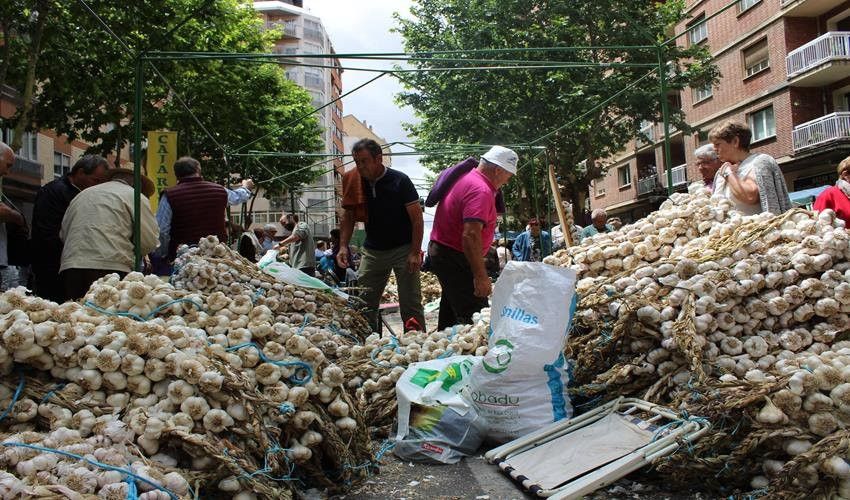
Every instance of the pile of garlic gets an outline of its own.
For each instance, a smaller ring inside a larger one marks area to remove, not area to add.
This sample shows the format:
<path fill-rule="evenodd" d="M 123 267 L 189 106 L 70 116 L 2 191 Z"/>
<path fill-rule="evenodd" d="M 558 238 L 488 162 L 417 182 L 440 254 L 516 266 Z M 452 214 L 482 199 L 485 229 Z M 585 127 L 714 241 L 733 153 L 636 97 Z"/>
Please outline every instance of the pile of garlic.
<path fill-rule="evenodd" d="M 439 281 L 435 274 L 428 272 L 420 272 L 421 298 L 422 304 L 426 304 L 436 300 L 440 299 L 442 291 Z M 382 295 L 382 303 L 395 303 L 399 301 L 397 283 L 395 278 L 395 274 L 391 274 L 387 284 Z"/>
<path fill-rule="evenodd" d="M 310 322 L 309 312 L 300 323 L 291 323 L 288 314 L 275 315 L 267 305 L 253 304 L 250 294 L 187 294 L 152 276 L 131 273 L 123 280 L 112 274 L 92 284 L 83 305 L 71 302 L 60 305 L 27 295 L 22 287 L 0 294 L 0 367 L 6 375 L 6 385 L 0 396 L 0 407 L 10 405 L 16 377 L 12 362 L 31 367 L 66 385 L 47 401 L 29 392 L 14 405 L 10 419 L 27 430 L 96 427 L 98 419 L 125 423 L 132 442 L 149 457 L 163 455 L 206 476 L 206 482 L 229 494 L 280 491 L 277 483 L 243 473 L 245 468 L 263 469 L 268 449 L 276 450 L 273 462 L 276 475 L 288 474 L 291 467 L 306 466 L 300 479 L 307 485 L 328 482 L 323 471 L 333 471 L 348 477 L 371 456 L 367 431 L 345 389 L 346 375 L 314 342 L 335 353 L 338 335 Z M 224 441 L 239 446 L 220 456 Z M 73 410 L 63 403 L 73 401 Z"/>
<path fill-rule="evenodd" d="M 565 267 L 571 266 L 582 277 L 610 276 L 627 271 L 635 270 L 669 256 L 675 247 L 685 245 L 690 241 L 709 232 L 713 225 L 727 219 L 734 206 L 729 200 L 711 200 L 709 191 L 697 184 L 692 184 L 689 193 L 675 193 L 655 211 L 635 223 L 623 226 L 620 230 L 607 233 L 601 233 L 583 239 L 580 244 L 554 253 L 544 259 L 545 263 Z"/>
<path fill-rule="evenodd" d="M 139 500 L 166 500 L 170 498 L 166 490 L 182 498 L 190 497 L 189 480 L 176 470 L 166 471 L 177 464 L 167 456 L 153 455 L 150 460 L 142 460 L 133 449 L 132 432 L 120 421 L 107 414 L 96 418 L 84 409 L 87 415 L 79 419 L 79 428 L 58 427 L 49 432 L 20 431 L 6 436 L 2 442 L 9 444 L 0 451 L 0 462 L 4 470 L 0 475 L 0 498 L 51 497 L 60 494 L 67 498 L 77 498 L 81 495 L 95 495 L 99 498 L 110 500 L 123 500 L 131 497 L 126 474 L 117 470 L 107 470 L 89 464 L 95 462 L 130 471 L 143 480 L 136 480 Z M 14 444 L 21 444 L 59 451 L 84 457 L 86 461 L 64 455 L 44 452 L 40 450 Z M 155 484 L 166 489 L 156 489 Z"/>
<path fill-rule="evenodd" d="M 354 392 L 359 406 L 371 425 L 377 427 L 389 423 L 385 419 L 394 417 L 394 412 L 383 411 L 382 405 L 386 404 L 395 405 L 395 384 L 409 364 L 457 355 L 470 355 L 483 356 L 488 350 L 488 332 L 490 320 L 490 309 L 486 308 L 473 316 L 473 325 L 460 325 L 429 333 L 418 331 L 405 332 L 397 338 L 383 338 L 377 333 L 370 335 L 363 344 L 339 348 L 344 354 L 339 357 L 347 359 L 341 363 L 349 378 L 346 385 Z M 375 418 L 379 413 L 382 418 Z"/>
<path fill-rule="evenodd" d="M 247 294 L 255 304 L 265 306 L 278 316 L 287 316 L 287 322 L 298 324 L 306 319 L 312 323 L 332 324 L 343 333 L 363 338 L 370 333 L 368 325 L 361 315 L 357 313 L 340 297 L 314 289 L 302 288 L 280 282 L 260 270 L 257 266 L 223 244 L 214 235 L 201 239 L 196 247 L 189 248 L 184 246 L 179 249 L 171 282 L 176 288 L 190 292 L 208 294 L 220 292 L 228 296 Z"/>
<path fill-rule="evenodd" d="M 848 358 L 844 345 L 833 341 L 850 328 L 850 234 L 830 210 L 817 214 L 797 209 L 777 217 L 769 214 L 742 217 L 727 201 L 711 199 L 702 187 L 693 186 L 688 194 L 673 195 L 657 212 L 618 231 L 595 236 L 547 260 L 551 264 L 574 267 L 580 276 L 576 287 L 580 297 L 575 329 L 568 340 L 567 352 L 575 358 L 578 393 L 635 396 L 678 407 L 692 414 L 705 414 L 723 407 L 731 414 L 741 409 L 731 401 L 747 401 L 750 416 L 740 415 L 729 424 L 737 433 L 722 440 L 732 457 L 752 432 L 773 428 L 803 430 L 815 447 L 850 422 L 850 411 L 843 415 L 843 383 L 850 381 L 837 377 Z M 786 420 L 758 396 L 794 372 L 788 387 L 773 400 L 778 408 L 790 398 Z M 717 460 L 717 470 L 704 470 L 705 463 L 685 460 L 684 474 L 719 474 L 720 481 L 734 480 L 720 469 L 725 461 Z M 807 478 L 793 487 L 805 485 L 823 475 L 840 477 L 818 458 L 807 465 Z M 808 371 L 829 363 L 842 367 L 819 368 L 830 375 L 830 383 L 809 383 L 801 394 L 797 379 L 809 379 Z M 762 456 L 753 454 L 729 470 L 749 469 L 750 475 L 761 475 Z M 791 457 L 777 450 L 769 459 L 787 462 Z M 734 387 L 735 399 L 716 387 Z M 753 488 L 763 484 L 764 478 L 755 478 Z M 782 451 L 781 441 L 773 445 Z"/>

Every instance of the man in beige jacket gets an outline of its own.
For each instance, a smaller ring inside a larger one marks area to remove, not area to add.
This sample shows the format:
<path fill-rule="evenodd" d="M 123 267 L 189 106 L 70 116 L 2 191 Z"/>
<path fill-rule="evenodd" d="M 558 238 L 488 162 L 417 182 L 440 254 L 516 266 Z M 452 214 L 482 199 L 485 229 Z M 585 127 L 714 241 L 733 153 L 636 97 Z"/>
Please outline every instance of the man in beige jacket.
<path fill-rule="evenodd" d="M 63 219 L 60 236 L 64 243 L 60 268 L 60 278 L 68 298 L 74 301 L 84 296 L 93 282 L 109 273 L 117 273 L 123 277 L 133 269 L 134 259 L 133 232 L 133 170 L 121 168 L 109 170 L 107 182 L 85 189 L 73 199 Z M 141 225 L 141 249 L 144 256 L 158 247 L 159 229 L 147 198 L 155 191 L 151 180 L 142 176 L 143 181 L 140 217 Z"/>

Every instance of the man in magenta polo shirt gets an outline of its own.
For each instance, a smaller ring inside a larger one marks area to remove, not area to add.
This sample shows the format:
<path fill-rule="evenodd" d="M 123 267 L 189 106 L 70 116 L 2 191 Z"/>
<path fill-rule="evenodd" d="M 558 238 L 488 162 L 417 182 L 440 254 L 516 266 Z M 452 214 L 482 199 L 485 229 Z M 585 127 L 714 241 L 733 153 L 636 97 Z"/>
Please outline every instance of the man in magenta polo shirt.
<path fill-rule="evenodd" d="M 478 167 L 461 177 L 438 204 L 433 224 L 428 251 L 433 272 L 438 276 L 442 289 L 438 329 L 446 328 L 454 325 L 471 323 L 472 315 L 487 306 L 492 286 L 486 270 L 484 259 L 494 235 L 497 216 L 495 199 L 498 189 L 507 183 L 517 170 L 518 156 L 513 150 L 500 146 L 495 146 L 481 157 Z"/>

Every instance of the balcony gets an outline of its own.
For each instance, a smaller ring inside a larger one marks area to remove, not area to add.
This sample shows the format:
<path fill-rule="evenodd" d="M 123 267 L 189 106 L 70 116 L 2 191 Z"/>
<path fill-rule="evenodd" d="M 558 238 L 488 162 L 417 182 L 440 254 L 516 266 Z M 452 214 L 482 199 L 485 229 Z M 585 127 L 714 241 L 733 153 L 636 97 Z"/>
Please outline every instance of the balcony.
<path fill-rule="evenodd" d="M 282 36 L 285 38 L 301 38 L 299 30 L 299 26 L 297 22 L 293 20 L 289 20 L 287 21 L 265 21 L 263 26 L 267 30 L 277 30 L 282 31 Z"/>
<path fill-rule="evenodd" d="M 687 184 L 687 164 L 683 164 L 678 166 L 671 168 L 671 173 L 673 186 L 675 187 Z M 667 177 L 665 172 L 662 182 L 665 187 L 667 186 Z"/>
<path fill-rule="evenodd" d="M 639 196 L 651 193 L 655 190 L 658 184 L 658 178 L 657 173 L 649 176 L 639 179 L 637 183 L 637 192 L 638 196 Z"/>
<path fill-rule="evenodd" d="M 816 17 L 824 14 L 842 4 L 842 0 L 779 0 L 783 15 L 791 17 Z"/>
<path fill-rule="evenodd" d="M 841 141 L 841 142 L 850 141 L 850 112 L 835 112 L 812 121 L 804 123 L 798 126 L 794 127 L 792 134 L 792 140 L 795 153 L 799 151 Z"/>
<path fill-rule="evenodd" d="M 850 61 L 850 32 L 828 32 L 812 41 L 790 52 L 786 58 L 786 67 L 788 78 L 793 85 L 803 87 L 821 87 L 850 76 L 850 69 L 848 65 Z"/>
<path fill-rule="evenodd" d="M 19 176 L 32 178 L 41 181 L 43 174 L 43 167 L 40 163 L 19 157 L 16 157 L 13 166 L 10 171 L 11 174 L 18 174 Z"/>

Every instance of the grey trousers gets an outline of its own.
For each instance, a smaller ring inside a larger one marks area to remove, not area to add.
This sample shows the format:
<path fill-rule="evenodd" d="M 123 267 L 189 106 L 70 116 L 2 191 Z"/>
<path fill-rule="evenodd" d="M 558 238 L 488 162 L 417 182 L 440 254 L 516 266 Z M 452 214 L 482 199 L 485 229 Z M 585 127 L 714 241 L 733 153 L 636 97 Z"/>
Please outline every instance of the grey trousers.
<path fill-rule="evenodd" d="M 424 310 L 421 300 L 421 291 L 420 274 L 418 268 L 414 274 L 407 271 L 407 258 L 410 248 L 408 244 L 388 250 L 376 250 L 363 248 L 361 262 L 358 271 L 359 286 L 364 288 L 361 297 L 366 304 L 366 317 L 375 332 L 379 330 L 378 308 L 381 297 L 386 286 L 391 272 L 395 273 L 398 290 L 400 312 L 403 324 L 413 317 L 424 330 L 425 328 Z"/>

